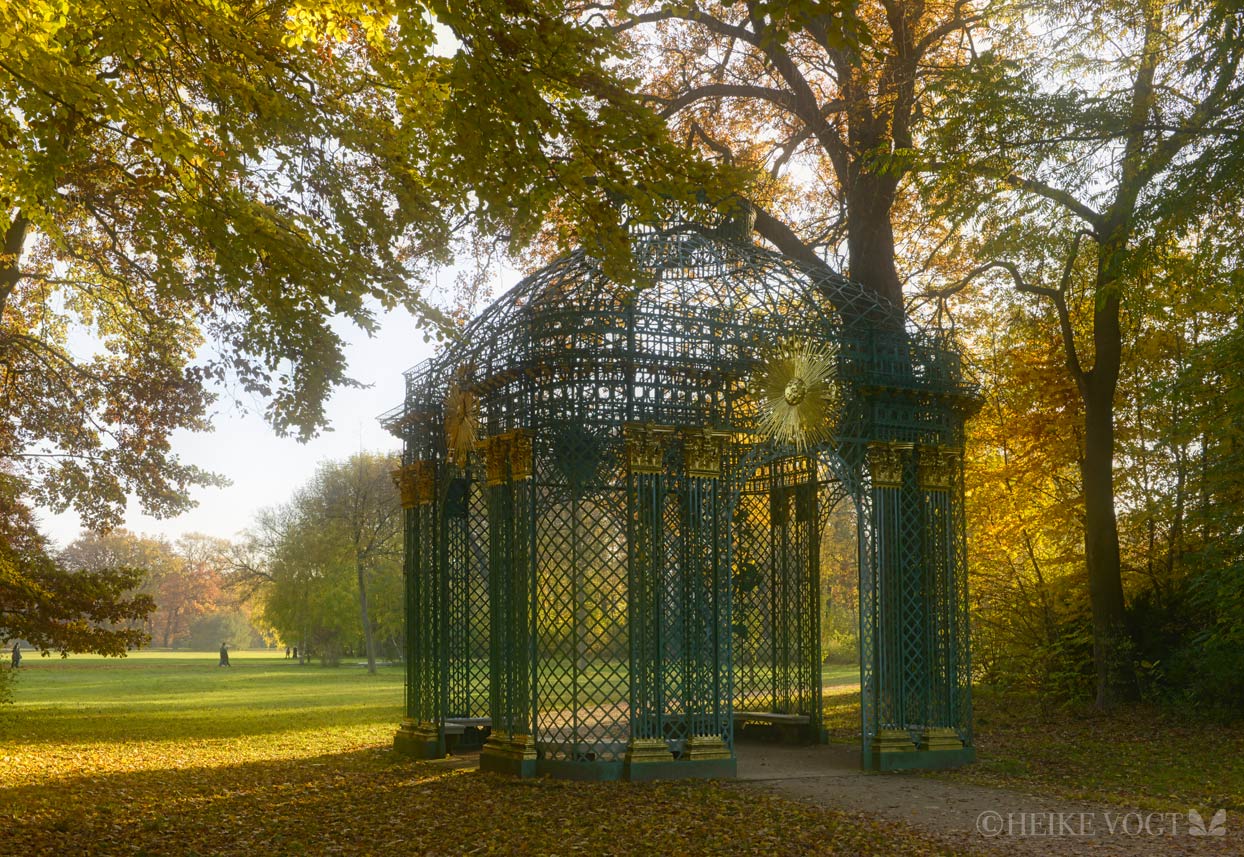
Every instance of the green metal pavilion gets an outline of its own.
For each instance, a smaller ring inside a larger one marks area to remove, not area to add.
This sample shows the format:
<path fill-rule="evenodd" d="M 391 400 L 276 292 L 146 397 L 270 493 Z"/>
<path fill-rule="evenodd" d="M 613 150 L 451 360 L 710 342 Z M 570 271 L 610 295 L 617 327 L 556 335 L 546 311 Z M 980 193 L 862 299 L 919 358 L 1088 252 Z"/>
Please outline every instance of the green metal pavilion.
<path fill-rule="evenodd" d="M 718 230 L 678 225 L 634 230 L 633 247 L 643 285 L 614 283 L 582 249 L 525 278 L 469 324 L 457 340 L 407 374 L 405 403 L 381 419 L 404 443 L 402 468 L 394 474 L 404 503 L 407 606 L 407 710 L 394 745 L 418 757 L 442 757 L 453 743 L 482 743 L 481 768 L 515 774 L 634 780 L 735 774 L 735 732 L 760 723 L 811 742 L 826 740 L 822 724 L 819 560 L 822 530 L 835 505 L 849 502 L 858 530 L 862 766 L 877 770 L 958 765 L 973 760 L 962 461 L 964 423 L 978 399 L 954 348 L 905 319 L 903 311 L 843 278 L 812 270 Z"/>

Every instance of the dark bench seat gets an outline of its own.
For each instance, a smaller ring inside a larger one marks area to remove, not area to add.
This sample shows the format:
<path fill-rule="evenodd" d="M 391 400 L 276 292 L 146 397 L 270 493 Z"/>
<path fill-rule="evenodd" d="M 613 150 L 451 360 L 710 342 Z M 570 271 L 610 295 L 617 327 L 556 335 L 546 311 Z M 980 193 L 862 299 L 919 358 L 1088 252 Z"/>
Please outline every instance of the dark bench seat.
<path fill-rule="evenodd" d="M 463 735 L 466 729 L 471 728 L 481 729 L 486 728 L 490 729 L 491 725 L 491 718 L 487 717 L 479 717 L 475 718 L 450 718 L 445 720 L 445 735 Z"/>
<path fill-rule="evenodd" d="M 815 743 L 816 737 L 812 732 L 811 721 L 809 715 L 734 710 L 733 717 L 736 737 L 751 738 L 797 744 Z"/>
<path fill-rule="evenodd" d="M 444 733 L 447 752 L 480 749 L 491 732 L 491 717 L 476 717 L 472 718 L 458 717 L 456 718 L 447 718 L 444 723 Z"/>

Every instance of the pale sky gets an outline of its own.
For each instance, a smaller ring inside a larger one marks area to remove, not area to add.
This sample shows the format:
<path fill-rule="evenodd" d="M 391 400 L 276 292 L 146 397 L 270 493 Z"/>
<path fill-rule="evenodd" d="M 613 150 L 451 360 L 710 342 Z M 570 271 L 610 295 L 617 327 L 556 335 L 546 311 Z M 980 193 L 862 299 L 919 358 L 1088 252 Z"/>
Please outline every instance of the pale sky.
<path fill-rule="evenodd" d="M 433 353 L 434 344 L 425 343 L 412 318 L 404 310 L 387 314 L 373 339 L 351 326 L 338 328 L 347 341 L 348 374 L 370 388 L 337 390 L 326 409 L 333 430 L 306 444 L 277 437 L 264 420 L 258 403 L 250 413 L 239 413 L 232 403 L 217 402 L 214 434 L 178 433 L 174 437 L 174 448 L 184 461 L 227 476 L 233 484 L 224 488 L 199 488 L 192 493 L 199 506 L 174 519 L 160 520 L 144 516 L 132 502 L 125 526 L 132 531 L 174 539 L 190 531 L 231 539 L 250 524 L 259 509 L 281 503 L 311 476 L 320 461 L 344 458 L 362 449 L 397 452 L 400 443 L 380 427 L 375 417 L 402 402 L 404 392 L 402 372 Z M 72 511 L 55 516 L 44 510 L 40 512 L 41 529 L 62 548 L 80 534 L 78 516 Z"/>

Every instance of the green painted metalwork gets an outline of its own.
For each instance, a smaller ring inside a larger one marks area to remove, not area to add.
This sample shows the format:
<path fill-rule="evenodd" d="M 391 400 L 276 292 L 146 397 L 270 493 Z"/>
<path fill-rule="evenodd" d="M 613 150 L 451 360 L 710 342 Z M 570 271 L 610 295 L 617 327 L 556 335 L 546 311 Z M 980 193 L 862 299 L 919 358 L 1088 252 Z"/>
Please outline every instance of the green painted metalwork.
<path fill-rule="evenodd" d="M 407 375 L 406 401 L 381 419 L 404 441 L 408 631 L 407 716 L 397 743 L 425 756 L 445 752 L 445 724 L 491 726 L 481 763 L 492 770 L 598 779 L 728 775 L 733 771 L 734 713 L 784 715 L 814 741 L 822 736 L 818 563 L 825 518 L 838 502 L 851 502 L 858 520 L 863 764 L 880 769 L 958 764 L 972 757 L 962 465 L 963 426 L 976 401 L 954 349 L 904 320 L 902 312 L 845 279 L 807 270 L 779 255 L 695 227 L 637 228 L 632 242 L 638 264 L 652 279 L 643 289 L 614 282 L 581 250 L 523 280 L 467 326 L 459 340 Z M 832 390 L 811 377 L 783 385 L 779 371 L 803 371 L 783 354 L 832 355 Z M 798 426 L 809 389 L 824 397 L 805 434 L 768 435 L 773 425 Z M 760 375 L 786 399 L 757 393 Z"/>

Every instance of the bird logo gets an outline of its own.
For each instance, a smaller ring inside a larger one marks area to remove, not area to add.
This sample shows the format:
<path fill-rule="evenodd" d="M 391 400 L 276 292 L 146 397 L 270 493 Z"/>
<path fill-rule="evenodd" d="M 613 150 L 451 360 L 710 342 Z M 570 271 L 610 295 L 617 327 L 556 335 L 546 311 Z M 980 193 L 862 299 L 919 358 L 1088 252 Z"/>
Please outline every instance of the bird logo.
<path fill-rule="evenodd" d="M 1226 809 L 1218 809 L 1212 817 L 1207 825 L 1198 811 L 1192 808 L 1188 811 L 1189 833 L 1194 836 L 1226 836 Z"/>

